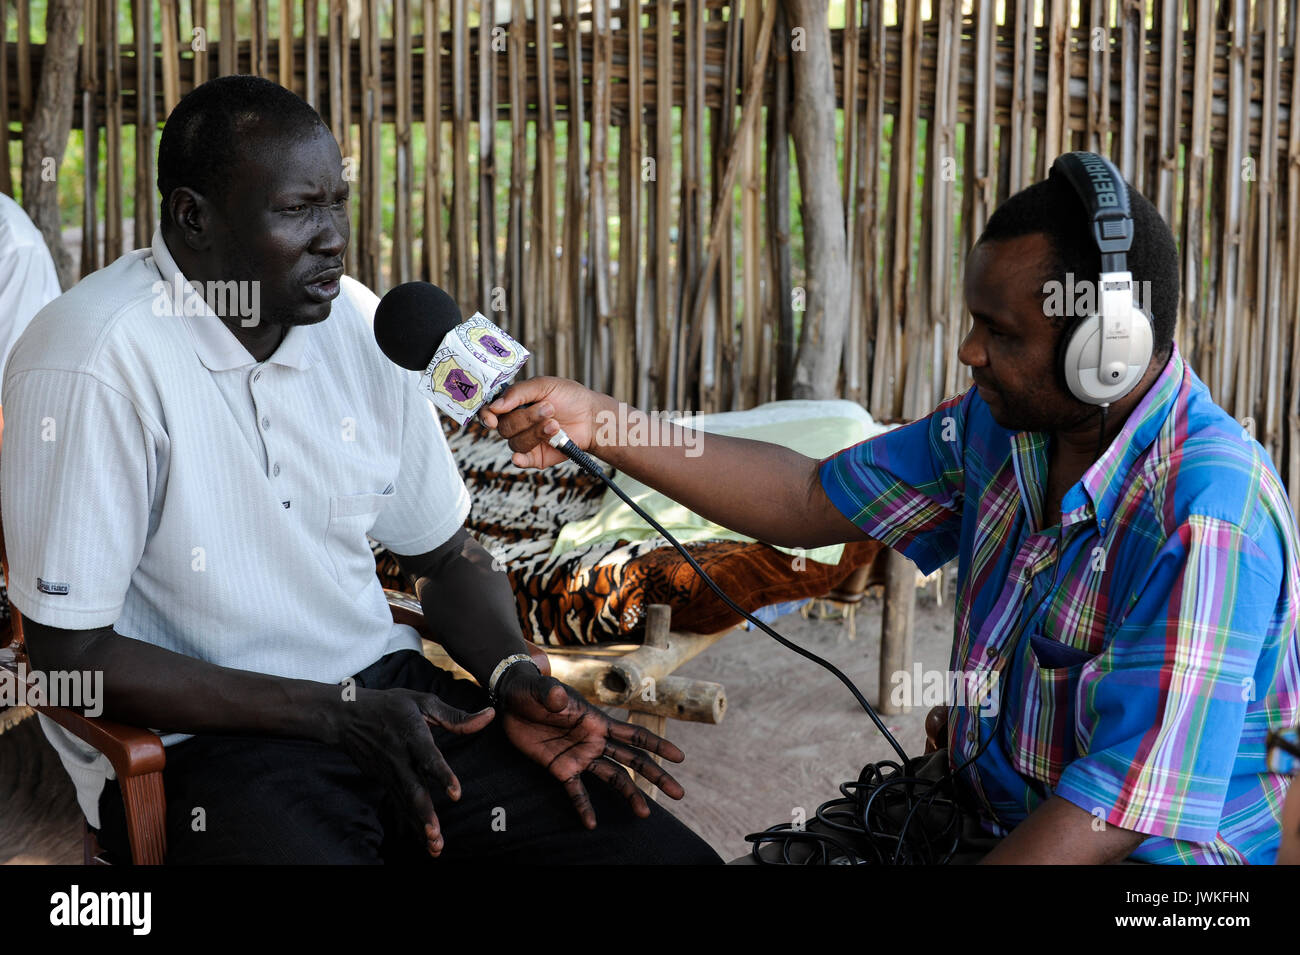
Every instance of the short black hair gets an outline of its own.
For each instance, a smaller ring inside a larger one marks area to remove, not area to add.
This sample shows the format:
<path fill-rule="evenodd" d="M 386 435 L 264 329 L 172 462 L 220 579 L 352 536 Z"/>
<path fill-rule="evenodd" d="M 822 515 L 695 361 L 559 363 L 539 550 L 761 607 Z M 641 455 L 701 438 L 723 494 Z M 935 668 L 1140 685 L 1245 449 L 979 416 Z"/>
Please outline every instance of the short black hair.
<path fill-rule="evenodd" d="M 1067 273 L 1073 273 L 1076 286 L 1085 281 L 1095 283 L 1099 280 L 1101 262 L 1084 204 L 1070 184 L 1058 175 L 1034 184 L 1010 197 L 992 213 L 977 244 L 1042 233 L 1048 238 L 1055 258 L 1047 264 L 1044 281 L 1065 282 Z M 1138 295 L 1141 305 L 1151 314 L 1153 326 L 1153 357 L 1166 361 L 1172 345 L 1180 298 L 1180 266 L 1176 244 L 1170 228 L 1150 201 L 1128 183 L 1130 211 L 1134 226 L 1134 238 L 1126 260 L 1139 292 L 1149 287 L 1149 296 Z M 1072 320 L 1069 316 L 1048 318 L 1059 328 Z"/>
<path fill-rule="evenodd" d="M 240 134 L 270 119 L 276 120 L 276 134 L 300 140 L 326 127 L 317 111 L 291 91 L 269 80 L 253 75 L 229 75 L 206 81 L 183 97 L 166 120 L 159 142 L 157 183 L 165 210 L 171 194 L 177 187 L 187 187 L 210 199 L 220 202 L 226 198 L 236 161 Z"/>

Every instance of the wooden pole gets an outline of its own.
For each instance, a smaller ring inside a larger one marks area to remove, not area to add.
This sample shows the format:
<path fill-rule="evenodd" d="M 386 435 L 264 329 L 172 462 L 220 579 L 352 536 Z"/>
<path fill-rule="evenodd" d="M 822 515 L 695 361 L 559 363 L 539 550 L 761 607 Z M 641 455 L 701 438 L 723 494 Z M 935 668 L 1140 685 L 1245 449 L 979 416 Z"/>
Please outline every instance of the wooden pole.
<path fill-rule="evenodd" d="M 302 13 L 304 28 L 304 74 L 303 99 L 319 111 L 321 110 L 319 75 L 320 70 L 319 41 L 319 4 L 314 0 L 302 0 Z"/>
<path fill-rule="evenodd" d="M 672 111 L 673 99 L 672 68 L 673 0 L 655 0 L 655 121 L 654 126 L 655 170 L 652 190 L 654 247 L 651 261 L 655 328 L 653 344 L 654 361 L 649 372 L 654 391 L 643 403 L 666 409 L 669 405 L 671 345 L 674 310 L 670 292 L 670 221 L 673 196 L 674 173 L 672 157 Z"/>
<path fill-rule="evenodd" d="M 536 374 L 561 374 L 556 344 L 557 326 L 560 320 L 553 305 L 556 285 L 556 255 L 557 234 L 555 193 L 555 114 L 556 92 L 553 54 L 554 40 L 549 0 L 538 0 L 535 6 L 538 99 L 536 125 L 536 160 L 533 193 L 534 204 L 532 253 L 535 257 L 533 271 L 536 288 L 529 312 L 540 316 L 543 348 L 532 372 Z"/>
<path fill-rule="evenodd" d="M 11 164 L 10 135 L 9 128 L 10 121 L 9 98 L 9 55 L 7 42 L 0 42 L 0 161 L 0 188 L 6 195 L 13 196 L 14 192 Z M 9 5 L 5 2 L 0 2 L 0 30 L 4 31 L 0 36 L 7 37 Z"/>
<path fill-rule="evenodd" d="M 424 278 L 435 285 L 445 286 L 446 259 L 443 240 L 441 156 L 442 152 L 441 120 L 441 40 L 439 0 L 423 0 L 422 8 L 423 38 L 423 127 L 425 138 L 425 161 L 423 185 L 423 204 L 422 242 Z"/>
<path fill-rule="evenodd" d="M 792 397 L 795 353 L 795 333 L 791 270 L 790 172 L 789 115 L 791 87 L 788 43 L 775 44 L 773 55 L 775 62 L 772 104 L 768 112 L 766 155 L 767 161 L 767 205 L 769 284 L 775 323 L 775 400 L 786 400 Z M 776 35 L 783 38 L 789 35 L 785 13 L 779 2 L 772 2 L 775 9 L 774 29 Z"/>
<path fill-rule="evenodd" d="M 894 705 L 891 699 L 891 689 L 895 682 L 892 676 L 897 673 L 909 673 L 912 667 L 914 619 L 916 591 L 916 567 L 898 551 L 891 549 L 888 553 L 886 568 L 886 580 L 878 684 L 878 710 L 883 716 L 899 712 L 901 708 Z"/>
<path fill-rule="evenodd" d="M 106 264 L 115 260 L 123 254 L 123 191 L 121 135 L 122 111 L 117 5 L 115 0 L 103 0 L 99 21 L 102 25 L 104 79 L 103 84 L 105 111 L 105 197 L 104 260 Z"/>
<path fill-rule="evenodd" d="M 25 122 L 22 176 L 24 209 L 41 232 L 52 256 L 61 286 L 66 290 L 76 279 L 71 258 L 62 241 L 57 188 L 57 171 L 62 164 L 71 127 L 76 96 L 76 76 L 79 53 L 77 37 L 82 11 L 82 0 L 49 0 L 46 15 L 46 39 L 35 105 Z M 47 175 L 50 167 L 56 171 L 54 178 Z"/>
<path fill-rule="evenodd" d="M 192 27 L 190 45 L 192 49 L 194 66 L 193 83 L 195 88 L 210 79 L 210 61 L 212 40 L 208 33 L 208 0 L 191 0 Z M 304 0 L 305 3 L 314 3 L 314 0 Z M 194 30 L 201 31 L 196 34 Z"/>
<path fill-rule="evenodd" d="M 410 281 L 413 277 L 413 165 L 414 161 L 412 131 L 413 126 L 412 53 L 409 0 L 394 0 L 393 72 L 394 102 L 394 190 L 392 247 L 389 287 Z"/>
<path fill-rule="evenodd" d="M 567 87 L 568 107 L 565 124 L 567 147 L 564 228 L 560 264 L 559 309 L 560 318 L 555 327 L 556 373 L 570 378 L 577 373 L 575 362 L 578 352 L 577 341 L 586 341 L 587 315 L 583 277 L 583 246 L 582 239 L 587 199 L 587 165 L 584 153 L 584 128 L 586 120 L 583 99 L 583 77 L 580 27 L 577 0 L 562 0 L 567 64 Z"/>
<path fill-rule="evenodd" d="M 135 185 L 134 239 L 136 248 L 146 248 L 152 240 L 156 222 L 156 206 L 155 137 L 157 130 L 155 103 L 153 39 L 153 0 L 134 0 L 132 4 L 136 70 Z"/>
<path fill-rule="evenodd" d="M 621 31 L 628 37 L 628 71 L 629 99 L 626 124 L 620 129 L 619 184 L 619 270 L 617 286 L 618 304 L 614 318 L 613 339 L 614 373 L 612 394 L 620 400 L 637 402 L 639 389 L 637 377 L 638 334 L 644 326 L 645 314 L 642 302 L 641 265 L 642 256 L 643 162 L 644 143 L 643 124 L 643 67 L 642 46 L 644 41 L 640 0 L 622 0 L 619 10 Z"/>
<path fill-rule="evenodd" d="M 82 201 L 82 239 L 79 275 L 83 277 L 101 268 L 97 199 L 98 195 L 99 131 L 96 115 L 96 99 L 99 88 L 99 50 L 97 33 L 100 13 L 99 5 L 93 1 L 85 5 L 81 53 L 81 94 L 84 171 Z M 8 94 L 4 85 L 0 83 L 0 101 Z M 6 114 L 0 111 L 0 125 L 7 126 Z M 4 172 L 8 173 L 8 154 L 5 150 Z M 4 59 L 0 56 L 0 74 L 6 69 Z"/>
<path fill-rule="evenodd" d="M 591 334 L 580 343 L 588 357 L 585 369 L 588 381 L 604 392 L 612 386 L 611 351 L 612 316 L 607 185 L 608 148 L 611 106 L 612 36 L 609 19 L 609 0 L 592 0 L 592 56 L 590 144 L 591 156 L 588 230 L 589 293 L 591 301 Z M 624 225 L 619 221 L 620 242 Z"/>
<path fill-rule="evenodd" d="M 507 224 L 506 275 L 505 279 L 507 300 L 506 329 L 518 335 L 522 341 L 533 342 L 537 340 L 533 314 L 527 308 L 529 283 L 525 250 L 526 229 L 525 218 L 525 194 L 528 151 L 527 122 L 527 85 L 526 64 L 527 42 L 526 34 L 527 18 L 523 0 L 511 0 L 511 19 L 508 34 L 508 68 L 511 134 L 511 161 Z"/>
<path fill-rule="evenodd" d="M 477 309 L 498 319 L 500 314 L 492 315 L 498 300 L 496 289 L 499 281 L 497 260 L 495 139 L 496 97 L 495 5 L 494 0 L 479 0 L 478 58 L 478 223 L 477 234 L 478 256 L 478 282 Z"/>

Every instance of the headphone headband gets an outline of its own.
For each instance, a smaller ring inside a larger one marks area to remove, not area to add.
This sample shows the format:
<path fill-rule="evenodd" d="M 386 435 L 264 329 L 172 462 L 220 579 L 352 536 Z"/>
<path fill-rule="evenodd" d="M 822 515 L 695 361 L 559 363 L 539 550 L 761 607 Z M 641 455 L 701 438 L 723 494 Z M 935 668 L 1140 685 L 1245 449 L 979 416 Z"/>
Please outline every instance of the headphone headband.
<path fill-rule="evenodd" d="M 1134 232 L 1127 185 L 1116 167 L 1107 159 L 1091 152 L 1077 151 L 1060 155 L 1053 164 L 1049 175 L 1061 175 L 1072 187 L 1084 205 L 1092 227 L 1094 240 L 1102 257 L 1102 272 L 1127 272 L 1126 254 L 1131 248 Z"/>

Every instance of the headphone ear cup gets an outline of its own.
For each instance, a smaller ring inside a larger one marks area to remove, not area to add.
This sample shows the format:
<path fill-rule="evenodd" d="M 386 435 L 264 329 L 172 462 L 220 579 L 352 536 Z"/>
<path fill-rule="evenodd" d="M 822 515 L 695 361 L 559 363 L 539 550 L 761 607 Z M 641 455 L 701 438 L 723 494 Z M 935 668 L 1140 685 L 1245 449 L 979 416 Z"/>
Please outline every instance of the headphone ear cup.
<path fill-rule="evenodd" d="M 1062 364 L 1068 389 L 1073 396 L 1084 403 L 1098 405 L 1112 403 L 1124 397 L 1135 387 L 1147 370 L 1153 353 L 1153 336 L 1151 319 L 1135 302 L 1131 311 L 1130 348 L 1126 373 L 1113 384 L 1105 385 L 1098 379 L 1096 362 L 1100 353 L 1100 323 L 1092 316 L 1077 323 L 1068 337 L 1062 336 L 1065 354 Z"/>
<path fill-rule="evenodd" d="M 1133 307 L 1133 325 L 1134 335 L 1132 347 L 1132 361 L 1136 364 L 1140 362 L 1142 370 L 1138 377 L 1144 374 L 1154 354 L 1154 324 L 1149 314 L 1135 301 Z"/>

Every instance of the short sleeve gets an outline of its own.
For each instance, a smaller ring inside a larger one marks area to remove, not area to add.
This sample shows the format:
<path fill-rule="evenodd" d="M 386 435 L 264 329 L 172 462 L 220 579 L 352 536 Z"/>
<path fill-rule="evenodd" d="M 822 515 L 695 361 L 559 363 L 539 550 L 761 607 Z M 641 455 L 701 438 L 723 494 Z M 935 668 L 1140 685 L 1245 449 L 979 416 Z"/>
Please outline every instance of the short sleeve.
<path fill-rule="evenodd" d="M 416 555 L 428 552 L 445 542 L 463 525 L 469 514 L 471 499 L 445 439 L 436 408 L 417 391 L 418 374 L 402 371 L 403 420 L 399 472 L 392 500 L 386 503 L 369 535 L 397 555 Z"/>
<path fill-rule="evenodd" d="M 1218 831 L 1254 685 L 1255 672 L 1281 587 L 1281 555 L 1268 556 L 1238 525 L 1216 518 L 1193 514 L 1164 544 L 1145 579 L 1135 586 L 1136 601 L 1103 653 L 1083 666 L 1078 691 L 1079 725 L 1093 726 L 1087 754 L 1067 766 L 1054 792 L 1089 812 L 1103 809 L 1107 823 L 1151 835 L 1192 842 L 1214 842 Z"/>
<path fill-rule="evenodd" d="M 21 245 L 0 253 L 0 370 L 2 370 L 15 343 L 37 312 L 61 293 L 50 253 L 43 247 L 34 245 Z"/>
<path fill-rule="evenodd" d="M 151 477 L 154 473 L 154 439 L 130 400 L 89 374 L 71 371 L 38 369 L 7 375 L 4 393 L 5 430 L 0 465 L 0 502 L 9 566 L 8 596 L 21 613 L 42 624 L 74 631 L 111 626 L 120 616 L 131 581 L 145 548 L 150 511 Z"/>
<path fill-rule="evenodd" d="M 820 470 L 821 485 L 834 506 L 866 534 L 903 553 L 928 574 L 957 557 L 961 535 L 961 517 L 965 483 L 964 455 L 966 418 L 972 392 L 952 397 L 940 404 L 930 415 L 841 451 L 823 461 Z"/>

